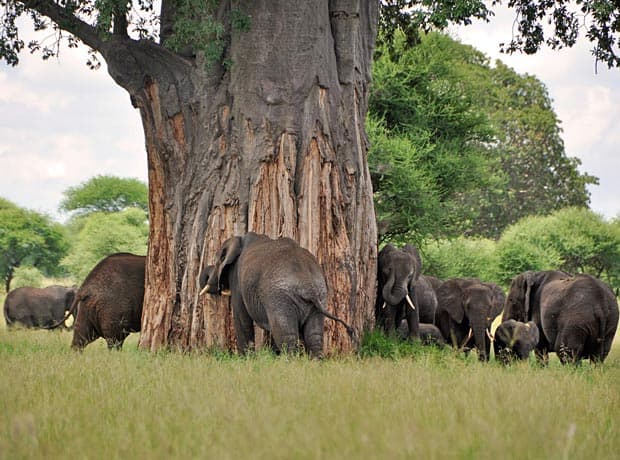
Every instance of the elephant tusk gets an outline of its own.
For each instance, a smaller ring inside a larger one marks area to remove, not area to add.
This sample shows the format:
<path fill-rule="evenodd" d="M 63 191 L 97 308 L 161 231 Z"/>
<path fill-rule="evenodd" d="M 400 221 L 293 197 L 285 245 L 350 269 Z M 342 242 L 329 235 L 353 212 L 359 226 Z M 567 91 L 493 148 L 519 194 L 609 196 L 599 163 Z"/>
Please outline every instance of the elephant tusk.
<path fill-rule="evenodd" d="M 413 302 L 408 294 L 406 296 L 406 300 L 413 310 L 416 310 L 416 308 Z"/>
<path fill-rule="evenodd" d="M 382 309 L 385 309 L 387 306 L 387 302 L 384 302 L 382 306 Z"/>
<path fill-rule="evenodd" d="M 231 296 L 231 292 L 230 289 L 224 289 L 226 290 L 222 290 L 221 293 L 222 296 Z"/>
<path fill-rule="evenodd" d="M 490 332 L 490 330 L 488 329 L 486 329 L 486 334 L 490 341 L 493 342 L 494 340 L 494 338 Z"/>
<path fill-rule="evenodd" d="M 207 289 L 208 287 L 206 284 L 205 287 L 200 291 L 199 296 L 202 296 L 206 291 L 207 293 Z"/>
<path fill-rule="evenodd" d="M 472 337 L 473 335 L 473 331 L 471 327 L 467 336 L 463 342 L 462 343 L 460 347 L 461 348 L 463 348 L 469 341 Z"/>

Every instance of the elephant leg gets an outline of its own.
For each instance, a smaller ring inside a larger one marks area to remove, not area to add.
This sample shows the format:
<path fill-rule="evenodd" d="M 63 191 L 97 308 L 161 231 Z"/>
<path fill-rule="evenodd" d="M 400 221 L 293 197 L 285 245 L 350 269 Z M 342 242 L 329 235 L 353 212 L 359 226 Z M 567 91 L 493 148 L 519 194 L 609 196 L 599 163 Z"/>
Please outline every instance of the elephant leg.
<path fill-rule="evenodd" d="M 112 337 L 106 338 L 107 346 L 109 350 L 115 350 L 120 351 L 124 342 L 126 335 L 125 336 L 121 338 L 117 337 Z"/>
<path fill-rule="evenodd" d="M 307 352 L 314 358 L 321 358 L 323 354 L 323 333 L 324 315 L 317 311 L 313 311 L 309 316 L 302 328 L 303 339 Z"/>
<path fill-rule="evenodd" d="M 395 331 L 397 325 L 396 321 L 397 313 L 397 307 L 389 305 L 385 307 L 384 325 L 384 329 L 385 333 L 389 335 Z"/>
<path fill-rule="evenodd" d="M 562 364 L 572 363 L 573 364 L 578 364 L 582 358 L 585 344 L 585 339 L 580 331 L 576 328 L 566 328 L 560 332 L 557 339 L 555 349 Z"/>
<path fill-rule="evenodd" d="M 271 332 L 276 345 L 281 352 L 296 353 L 299 349 L 299 327 L 297 319 L 294 317 L 285 316 L 281 314 L 275 314 L 268 318 L 271 329 Z"/>
<path fill-rule="evenodd" d="M 249 349 L 254 346 L 255 340 L 254 324 L 252 319 L 243 305 L 237 307 L 233 307 L 233 320 L 237 344 L 237 349 L 240 354 L 246 354 Z"/>

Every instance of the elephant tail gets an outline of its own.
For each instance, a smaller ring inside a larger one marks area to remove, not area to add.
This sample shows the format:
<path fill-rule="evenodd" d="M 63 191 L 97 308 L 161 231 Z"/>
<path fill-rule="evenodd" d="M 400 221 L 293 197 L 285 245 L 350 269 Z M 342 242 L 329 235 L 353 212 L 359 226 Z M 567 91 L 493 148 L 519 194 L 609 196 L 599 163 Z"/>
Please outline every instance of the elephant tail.
<path fill-rule="evenodd" d="M 354 328 L 347 323 L 343 320 L 325 310 L 319 303 L 315 303 L 316 308 L 322 314 L 328 318 L 332 319 L 334 321 L 341 323 L 346 329 L 348 334 L 356 347 L 359 345 L 359 340 L 358 335 Z"/>
<path fill-rule="evenodd" d="M 10 318 L 8 312 L 8 308 L 6 300 L 3 308 L 3 312 L 5 320 L 6 325 L 7 327 L 12 325 L 13 323 L 13 322 Z"/>

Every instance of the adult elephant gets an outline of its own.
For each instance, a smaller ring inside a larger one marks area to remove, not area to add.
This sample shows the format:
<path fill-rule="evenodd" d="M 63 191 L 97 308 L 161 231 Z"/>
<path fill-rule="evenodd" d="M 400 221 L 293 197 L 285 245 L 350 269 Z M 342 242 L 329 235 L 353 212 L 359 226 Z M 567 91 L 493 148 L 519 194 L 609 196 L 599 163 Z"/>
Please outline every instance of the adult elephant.
<path fill-rule="evenodd" d="M 324 316 L 344 325 L 350 335 L 354 338 L 354 331 L 347 323 L 326 311 L 327 287 L 325 277 L 315 257 L 291 238 L 272 239 L 249 231 L 246 235 L 232 237 L 225 241 L 216 256 L 215 264 L 204 269 L 208 275 L 200 274 L 201 294 L 230 295 L 237 346 L 241 353 L 245 353 L 254 342 L 254 323 L 270 333 L 275 346 L 281 351 L 297 351 L 300 336 L 309 354 L 314 357 L 320 357 L 323 352 L 323 330 Z"/>
<path fill-rule="evenodd" d="M 28 328 L 50 328 L 55 325 L 66 327 L 65 320 L 65 314 L 70 311 L 76 292 L 75 288 L 55 285 L 43 288 L 27 287 L 16 288 L 8 293 L 4 305 L 4 316 L 8 328 L 18 325 Z"/>
<path fill-rule="evenodd" d="M 538 343 L 540 336 L 538 327 L 532 320 L 526 323 L 510 319 L 501 323 L 495 331 L 494 338 L 494 351 L 496 359 L 502 363 L 507 364 L 516 358 L 523 360 L 527 359 L 531 351 L 535 349 Z"/>
<path fill-rule="evenodd" d="M 533 321 L 540 330 L 540 337 L 536 349 L 537 358 L 546 363 L 550 352 L 556 352 L 562 364 L 570 362 L 576 363 L 583 359 L 602 362 L 608 354 L 618 325 L 619 311 L 617 301 L 609 286 L 593 276 L 582 274 L 573 276 L 563 271 L 529 271 L 516 276 L 512 281 L 504 309 L 503 320 L 513 319 L 524 322 Z"/>
<path fill-rule="evenodd" d="M 436 313 L 436 325 L 440 330 L 446 342 L 456 348 L 467 350 L 475 346 L 478 352 L 478 356 L 481 361 L 489 361 L 492 337 L 490 333 L 490 328 L 493 321 L 501 312 L 505 299 L 504 293 L 500 287 L 492 283 L 483 282 L 474 278 L 454 278 L 444 281 L 437 291 L 438 306 Z"/>
<path fill-rule="evenodd" d="M 434 312 L 432 300 L 421 305 L 416 305 L 416 284 L 420 293 L 420 300 L 424 297 L 423 289 L 427 289 L 426 293 L 431 297 L 433 293 L 432 286 L 424 279 L 420 281 L 422 262 L 417 248 L 408 244 L 399 249 L 388 243 L 378 254 L 378 261 L 377 292 L 375 310 L 375 319 L 377 327 L 381 328 L 388 334 L 394 333 L 404 318 L 408 323 L 408 338 L 419 338 L 419 322 L 434 323 Z"/>
<path fill-rule="evenodd" d="M 92 269 L 79 289 L 71 310 L 77 311 L 72 344 L 73 349 L 81 350 L 93 341 L 100 337 L 105 339 L 109 349 L 121 349 L 124 341 L 130 333 L 140 331 L 144 293 L 145 277 L 145 256 L 140 256 L 128 253 L 117 253 L 109 256 L 101 261 Z"/>

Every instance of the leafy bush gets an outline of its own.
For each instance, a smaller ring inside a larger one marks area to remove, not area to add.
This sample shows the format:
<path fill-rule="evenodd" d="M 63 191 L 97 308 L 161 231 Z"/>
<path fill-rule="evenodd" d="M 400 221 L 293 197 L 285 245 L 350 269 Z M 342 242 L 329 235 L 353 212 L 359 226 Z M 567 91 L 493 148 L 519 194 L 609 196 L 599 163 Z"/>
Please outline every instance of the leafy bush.
<path fill-rule="evenodd" d="M 502 236 L 497 247 L 499 262 L 498 275 L 503 282 L 508 283 L 513 277 L 526 270 L 542 270 L 559 269 L 574 273 L 588 273 L 598 277 L 609 283 L 617 290 L 620 286 L 620 224 L 606 222 L 603 217 L 586 208 L 564 208 L 546 217 L 529 217 L 521 220 L 506 230 Z"/>
<path fill-rule="evenodd" d="M 20 287 L 30 286 L 35 287 L 43 287 L 44 281 L 44 277 L 42 273 L 36 268 L 31 266 L 21 266 L 14 270 L 14 275 L 12 284 L 11 288 L 14 289 Z"/>
<path fill-rule="evenodd" d="M 497 270 L 498 262 L 496 251 L 496 244 L 493 240 L 481 238 L 469 238 L 461 237 L 453 240 L 437 240 L 428 242 L 422 247 L 423 259 L 423 273 L 433 275 L 443 279 L 458 277 L 475 277 L 485 281 L 498 282 Z"/>
<path fill-rule="evenodd" d="M 142 209 L 132 208 L 116 213 L 107 213 L 99 212 L 93 213 L 78 220 L 74 225 L 76 234 L 73 246 L 67 256 L 61 262 L 76 279 L 83 280 L 98 261 L 115 252 L 129 252 L 141 255 L 146 254 L 148 235 L 148 224 L 145 213 Z"/>

